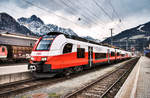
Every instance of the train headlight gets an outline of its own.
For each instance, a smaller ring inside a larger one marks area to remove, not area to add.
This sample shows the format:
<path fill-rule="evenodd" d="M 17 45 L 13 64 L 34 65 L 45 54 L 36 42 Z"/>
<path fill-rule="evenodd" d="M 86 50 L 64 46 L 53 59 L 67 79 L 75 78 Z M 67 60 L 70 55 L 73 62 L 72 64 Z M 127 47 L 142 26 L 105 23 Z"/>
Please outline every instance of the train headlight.
<path fill-rule="evenodd" d="M 34 61 L 34 57 L 31 57 L 31 60 Z"/>
<path fill-rule="evenodd" d="M 41 57 L 41 61 L 47 61 L 47 57 L 43 57 L 42 59 Z"/>

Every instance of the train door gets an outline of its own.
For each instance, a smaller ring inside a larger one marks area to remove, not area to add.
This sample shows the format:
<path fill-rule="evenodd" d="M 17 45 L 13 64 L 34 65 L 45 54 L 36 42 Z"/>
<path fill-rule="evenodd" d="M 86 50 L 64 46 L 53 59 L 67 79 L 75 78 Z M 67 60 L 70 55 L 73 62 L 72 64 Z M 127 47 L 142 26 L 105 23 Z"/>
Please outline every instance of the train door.
<path fill-rule="evenodd" d="M 107 49 L 107 53 L 108 59 L 108 63 L 110 63 L 110 51 L 111 50 Z"/>
<path fill-rule="evenodd" d="M 115 60 L 117 60 L 117 53 L 115 48 Z"/>
<path fill-rule="evenodd" d="M 90 47 L 89 45 L 88 50 L 88 64 L 91 68 L 93 64 L 93 47 Z"/>

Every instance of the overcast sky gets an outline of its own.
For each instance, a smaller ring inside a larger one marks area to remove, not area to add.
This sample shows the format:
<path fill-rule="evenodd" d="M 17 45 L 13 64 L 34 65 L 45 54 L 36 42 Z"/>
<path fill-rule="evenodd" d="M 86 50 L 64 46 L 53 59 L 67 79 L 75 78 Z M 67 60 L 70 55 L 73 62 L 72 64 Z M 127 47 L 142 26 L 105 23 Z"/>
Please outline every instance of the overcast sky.
<path fill-rule="evenodd" d="M 110 36 L 110 28 L 114 28 L 114 34 L 117 34 L 122 31 L 126 29 L 128 29 L 144 23 L 150 21 L 150 0 L 0 0 L 0 12 L 5 12 L 9 14 L 16 19 L 22 17 L 29 17 L 34 14 L 41 18 L 44 22 L 46 24 L 55 24 L 62 27 L 66 28 L 70 28 L 76 32 L 79 36 L 90 36 L 94 38 L 102 40 L 105 38 Z M 34 5 L 32 5 L 25 1 L 28 1 L 33 4 Z"/>

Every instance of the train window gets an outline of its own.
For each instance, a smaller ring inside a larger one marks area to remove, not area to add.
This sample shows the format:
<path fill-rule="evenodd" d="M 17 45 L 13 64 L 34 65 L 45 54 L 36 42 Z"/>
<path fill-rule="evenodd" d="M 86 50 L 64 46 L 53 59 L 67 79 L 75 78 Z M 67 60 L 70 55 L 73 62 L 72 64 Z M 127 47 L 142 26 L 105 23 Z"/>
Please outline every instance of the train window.
<path fill-rule="evenodd" d="M 111 52 L 111 56 L 115 56 L 115 52 Z"/>
<path fill-rule="evenodd" d="M 95 59 L 97 60 L 98 59 L 102 59 L 106 58 L 106 53 L 95 53 Z"/>
<path fill-rule="evenodd" d="M 63 54 L 72 52 L 72 48 L 73 44 L 69 43 L 65 45 L 63 50 Z"/>
<path fill-rule="evenodd" d="M 77 48 L 77 58 L 85 58 L 85 49 L 83 48 Z"/>
<path fill-rule="evenodd" d="M 126 54 L 121 54 L 122 57 L 126 56 L 124 55 Z"/>
<path fill-rule="evenodd" d="M 119 54 L 121 53 L 117 52 L 117 56 L 121 55 Z"/>
<path fill-rule="evenodd" d="M 2 48 L 2 52 L 5 52 L 5 48 L 3 46 Z"/>

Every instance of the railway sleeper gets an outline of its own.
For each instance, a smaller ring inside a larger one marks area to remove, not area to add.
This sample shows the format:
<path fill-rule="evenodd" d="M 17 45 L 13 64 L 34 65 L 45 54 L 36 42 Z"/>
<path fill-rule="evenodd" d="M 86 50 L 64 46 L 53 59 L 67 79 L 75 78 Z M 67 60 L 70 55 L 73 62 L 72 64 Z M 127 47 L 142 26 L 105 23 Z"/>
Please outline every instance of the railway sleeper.
<path fill-rule="evenodd" d="M 88 92 L 85 92 L 87 93 L 83 93 L 82 96 L 86 96 L 86 98 L 89 97 L 89 98 L 96 97 L 101 97 L 99 96 L 101 95 L 92 93 Z"/>
<path fill-rule="evenodd" d="M 102 89 L 99 89 L 101 90 L 89 90 L 88 92 L 96 94 L 94 93 L 98 94 L 96 93 L 102 93 L 106 90 Z"/>

